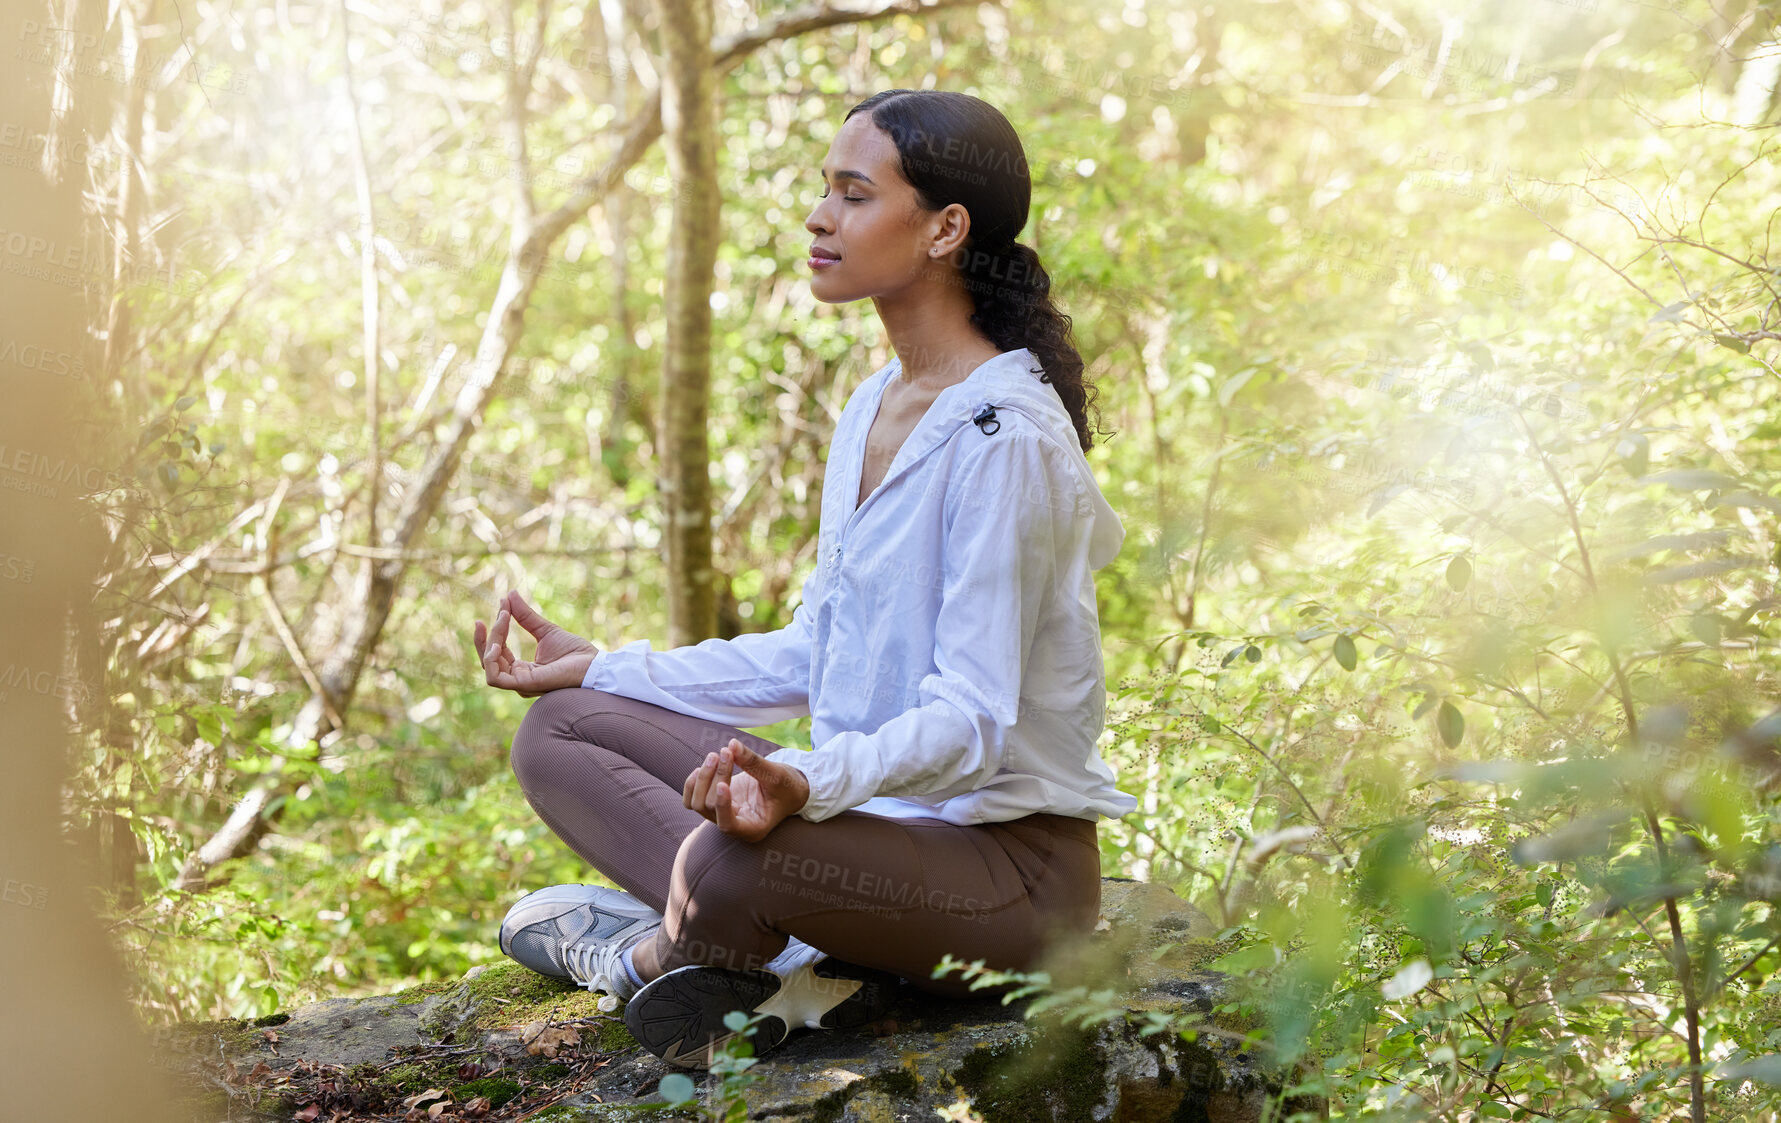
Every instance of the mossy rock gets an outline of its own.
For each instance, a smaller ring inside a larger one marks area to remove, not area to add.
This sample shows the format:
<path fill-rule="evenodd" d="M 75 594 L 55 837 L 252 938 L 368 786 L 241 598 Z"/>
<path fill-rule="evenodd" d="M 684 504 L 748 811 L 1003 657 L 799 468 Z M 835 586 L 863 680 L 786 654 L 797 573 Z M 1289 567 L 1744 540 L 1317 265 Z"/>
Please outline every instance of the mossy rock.
<path fill-rule="evenodd" d="M 1115 1119 L 1127 1122 L 1259 1119 L 1290 1077 L 1239 1046 L 1246 1029 L 1218 1011 L 1231 997 L 1227 979 L 1200 967 L 1216 954 L 1210 920 L 1162 886 L 1105 878 L 1099 933 L 1042 964 L 1056 980 L 1099 981 L 1129 1010 L 1193 1014 L 1211 1028 L 1193 1042 L 1140 1035 L 1138 1025 L 1117 1019 L 1086 1030 L 1021 1017 L 1025 1005 L 992 998 L 940 999 L 907 986 L 887 1020 L 855 1031 L 799 1031 L 750 1070 L 758 1079 L 742 1093 L 755 1123 L 865 1123 L 927 1119 L 962 1099 L 990 1123 Z M 607 1059 L 593 1078 L 555 1107 L 528 1118 L 543 1123 L 610 1123 L 615 1120 L 696 1119 L 709 1107 L 709 1079 L 701 1077 L 701 1095 L 677 1108 L 653 1107 L 660 1078 L 677 1071 L 639 1048 L 616 1016 L 598 1011 L 599 995 L 510 963 L 482 967 L 452 984 L 429 983 L 381 998 L 335 1000 L 293 1010 L 279 1027 L 278 1059 L 265 1047 L 262 1028 L 236 1022 L 189 1028 L 213 1056 L 218 1038 L 234 1059 L 289 1065 L 299 1058 L 344 1066 L 400 1096 L 439 1086 L 461 1103 L 481 1093 L 498 1105 L 539 1095 L 596 1052 Z M 522 1027 L 535 1022 L 577 1024 L 581 1047 L 555 1059 L 530 1056 L 521 1041 Z M 418 1057 L 393 1066 L 386 1059 L 391 1046 L 424 1047 L 447 1057 Z M 469 1056 L 484 1064 L 482 1076 L 466 1082 L 455 1067 Z"/>

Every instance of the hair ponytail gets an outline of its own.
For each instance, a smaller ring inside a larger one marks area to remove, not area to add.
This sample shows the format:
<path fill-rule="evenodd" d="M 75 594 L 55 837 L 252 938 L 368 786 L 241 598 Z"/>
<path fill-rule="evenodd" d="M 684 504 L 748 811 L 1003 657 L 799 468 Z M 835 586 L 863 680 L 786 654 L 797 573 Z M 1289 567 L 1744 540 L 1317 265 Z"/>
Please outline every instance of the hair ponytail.
<path fill-rule="evenodd" d="M 971 240 L 958 254 L 960 271 L 975 306 L 970 322 L 1002 351 L 1029 348 L 1042 365 L 1041 380 L 1052 385 L 1072 419 L 1083 452 L 1090 450 L 1102 416 L 1094 409 L 1095 427 L 1088 422 L 1099 389 L 1084 379 L 1085 364 L 1073 340 L 1073 322 L 1050 299 L 1051 280 L 1034 248 L 1014 240 L 1026 223 L 1032 190 L 1024 150 L 1012 126 L 994 106 L 969 95 L 945 91 L 892 89 L 875 94 L 853 107 L 847 117 L 868 110 L 874 123 L 892 138 L 901 156 L 902 170 L 924 208 L 937 211 L 954 202 L 964 205 L 972 220 Z"/>

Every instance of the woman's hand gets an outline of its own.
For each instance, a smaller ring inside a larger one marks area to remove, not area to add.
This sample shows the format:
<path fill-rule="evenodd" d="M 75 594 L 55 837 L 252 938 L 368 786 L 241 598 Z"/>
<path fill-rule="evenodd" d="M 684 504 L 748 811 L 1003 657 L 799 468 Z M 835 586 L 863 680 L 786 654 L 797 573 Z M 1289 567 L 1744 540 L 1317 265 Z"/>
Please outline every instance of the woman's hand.
<path fill-rule="evenodd" d="M 473 640 L 485 671 L 488 685 L 513 691 L 525 697 L 535 697 L 556 689 L 580 686 L 598 649 L 590 642 L 549 621 L 534 609 L 515 591 L 501 597 L 491 632 L 480 619 L 474 623 Z M 516 622 L 538 642 L 534 662 L 519 661 L 506 647 L 509 620 Z"/>
<path fill-rule="evenodd" d="M 770 761 L 733 739 L 720 752 L 708 754 L 705 762 L 689 775 L 683 787 L 683 804 L 716 823 L 721 830 L 749 842 L 760 841 L 779 823 L 805 806 L 809 796 L 809 781 L 799 769 Z"/>

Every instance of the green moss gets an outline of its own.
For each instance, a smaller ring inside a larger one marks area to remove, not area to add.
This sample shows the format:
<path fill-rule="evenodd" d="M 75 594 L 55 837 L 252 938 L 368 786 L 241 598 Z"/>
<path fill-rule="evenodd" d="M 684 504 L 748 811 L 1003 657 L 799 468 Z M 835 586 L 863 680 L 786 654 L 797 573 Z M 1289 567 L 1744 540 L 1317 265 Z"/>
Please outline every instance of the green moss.
<path fill-rule="evenodd" d="M 1102 1093 L 1102 1064 L 1093 1045 L 1094 1034 L 1078 1029 L 1048 1027 L 1036 1035 L 1029 1047 L 1015 1042 L 978 1048 L 967 1054 L 953 1078 L 970 1095 L 975 1109 L 990 1123 L 1021 1123 L 1036 1119 L 1089 1119 Z"/>
<path fill-rule="evenodd" d="M 536 1021 L 552 1022 L 599 1015 L 598 1003 L 600 996 L 569 981 L 545 976 L 517 964 L 506 964 L 489 968 L 467 983 L 468 993 L 478 1010 L 474 1028 L 485 1030 L 522 1025 Z"/>
<path fill-rule="evenodd" d="M 443 993 L 458 984 L 452 982 L 437 981 L 418 984 L 395 993 L 394 997 L 397 1004 L 406 1005 L 420 1002 L 433 995 Z"/>
<path fill-rule="evenodd" d="M 499 1077 L 491 1077 L 471 1081 L 451 1087 L 449 1091 L 456 1102 L 463 1103 L 477 1096 L 488 1096 L 492 1107 L 497 1109 L 521 1094 L 521 1086 L 515 1081 Z"/>
<path fill-rule="evenodd" d="M 599 1022 L 598 1049 L 604 1053 L 625 1052 L 641 1047 L 622 1021 Z"/>
<path fill-rule="evenodd" d="M 868 1090 L 880 1091 L 889 1097 L 912 1100 L 919 1091 L 919 1080 L 909 1068 L 901 1067 L 873 1074 L 865 1079 L 853 1081 L 816 1099 L 800 1123 L 832 1123 L 842 1115 L 848 1102 L 856 1096 Z"/>
<path fill-rule="evenodd" d="M 287 1013 L 276 1013 L 253 1020 L 250 1025 L 257 1027 L 267 1027 L 281 1025 L 289 1021 L 291 1016 Z"/>
<path fill-rule="evenodd" d="M 530 1075 L 533 1079 L 543 1082 L 547 1082 L 562 1078 L 568 1075 L 571 1070 L 566 1064 L 547 1064 L 532 1071 Z"/>
<path fill-rule="evenodd" d="M 413 1094 L 433 1086 L 430 1082 L 431 1074 L 423 1065 L 411 1063 L 398 1066 L 383 1074 L 383 1080 L 392 1087 L 400 1091 L 405 1095 Z"/>
<path fill-rule="evenodd" d="M 907 1068 L 898 1068 L 875 1074 L 867 1079 L 866 1084 L 890 1096 L 912 1099 L 919 1093 L 919 1083 L 914 1073 Z"/>

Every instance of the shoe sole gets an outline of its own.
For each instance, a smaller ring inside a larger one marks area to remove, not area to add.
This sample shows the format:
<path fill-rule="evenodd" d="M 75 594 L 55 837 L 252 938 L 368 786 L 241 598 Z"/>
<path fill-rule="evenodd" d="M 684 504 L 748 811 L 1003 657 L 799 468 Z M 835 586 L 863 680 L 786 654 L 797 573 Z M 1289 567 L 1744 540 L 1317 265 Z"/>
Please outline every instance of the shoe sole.
<path fill-rule="evenodd" d="M 894 975 L 827 957 L 784 978 L 767 970 L 743 970 L 696 965 L 679 968 L 645 984 L 624 1008 L 626 1027 L 647 1050 L 673 1066 L 708 1069 L 714 1054 L 738 1034 L 723 1025 L 723 1018 L 732 1011 L 768 1015 L 754 1027 L 753 1054 L 757 1057 L 781 1044 L 793 1029 L 813 1026 L 828 1029 L 853 1028 L 878 1018 L 892 1005 L 900 980 Z"/>

